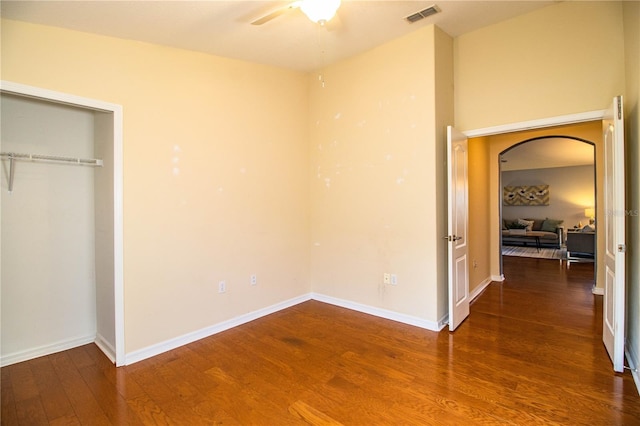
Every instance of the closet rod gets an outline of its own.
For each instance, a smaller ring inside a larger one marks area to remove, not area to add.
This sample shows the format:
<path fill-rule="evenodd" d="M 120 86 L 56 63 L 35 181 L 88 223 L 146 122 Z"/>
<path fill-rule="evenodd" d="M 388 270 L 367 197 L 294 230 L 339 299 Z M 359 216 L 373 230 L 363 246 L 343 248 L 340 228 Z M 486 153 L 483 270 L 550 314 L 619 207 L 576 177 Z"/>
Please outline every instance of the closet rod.
<path fill-rule="evenodd" d="M 86 159 L 35 154 L 26 154 L 20 153 L 2 152 L 0 155 L 1 158 L 9 159 L 10 163 L 8 190 L 11 194 L 13 190 L 15 161 L 26 161 L 75 165 L 99 167 L 103 167 L 103 160 L 99 159 Z"/>
<path fill-rule="evenodd" d="M 4 152 L 0 154 L 2 158 L 12 159 L 21 161 L 42 162 L 52 163 L 69 164 L 92 166 L 102 167 L 103 163 L 102 159 L 87 159 L 68 157 L 53 156 L 47 155 L 33 154 L 13 153 L 9 152 L 5 153 Z"/>

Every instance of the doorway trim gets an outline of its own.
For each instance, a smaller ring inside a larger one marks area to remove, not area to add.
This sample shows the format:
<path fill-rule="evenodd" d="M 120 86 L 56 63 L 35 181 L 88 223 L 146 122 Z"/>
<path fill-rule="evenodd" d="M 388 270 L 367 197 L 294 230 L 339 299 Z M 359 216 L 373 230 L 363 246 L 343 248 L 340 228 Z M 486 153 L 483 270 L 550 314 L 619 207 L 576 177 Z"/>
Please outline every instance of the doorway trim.
<path fill-rule="evenodd" d="M 462 132 L 469 138 L 487 136 L 520 131 L 537 129 L 563 125 L 573 124 L 591 121 L 602 120 L 606 114 L 606 110 L 597 110 L 595 111 L 565 115 L 508 124 L 476 129 Z"/>
<path fill-rule="evenodd" d="M 97 100 L 77 96 L 69 94 L 2 80 L 0 84 L 0 92 L 38 99 L 46 101 L 109 113 L 113 114 L 113 150 L 114 162 L 113 166 L 114 210 L 113 215 L 114 237 L 114 299 L 115 305 L 114 314 L 115 336 L 115 366 L 125 365 L 124 329 L 124 291 L 123 268 L 123 145 L 122 106 Z"/>

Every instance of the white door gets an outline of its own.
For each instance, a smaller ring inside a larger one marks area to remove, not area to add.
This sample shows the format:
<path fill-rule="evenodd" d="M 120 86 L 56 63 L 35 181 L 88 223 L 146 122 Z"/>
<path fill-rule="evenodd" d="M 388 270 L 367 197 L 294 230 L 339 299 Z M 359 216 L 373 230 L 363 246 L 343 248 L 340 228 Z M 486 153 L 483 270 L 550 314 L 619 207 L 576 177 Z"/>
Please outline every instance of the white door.
<path fill-rule="evenodd" d="M 460 325 L 469 314 L 468 249 L 468 149 L 467 137 L 448 125 L 447 132 L 448 154 L 447 164 L 448 172 L 448 234 L 446 238 L 448 246 L 448 286 L 449 308 L 449 328 L 452 332 Z"/>
<path fill-rule="evenodd" d="M 604 190 L 605 213 L 599 226 L 604 226 L 605 250 L 605 274 L 603 312 L 603 341 L 613 363 L 614 370 L 622 373 L 624 362 L 625 306 L 625 202 L 623 113 L 622 96 L 615 97 L 612 106 L 608 111 L 603 121 L 604 153 L 604 173 L 605 177 Z"/>

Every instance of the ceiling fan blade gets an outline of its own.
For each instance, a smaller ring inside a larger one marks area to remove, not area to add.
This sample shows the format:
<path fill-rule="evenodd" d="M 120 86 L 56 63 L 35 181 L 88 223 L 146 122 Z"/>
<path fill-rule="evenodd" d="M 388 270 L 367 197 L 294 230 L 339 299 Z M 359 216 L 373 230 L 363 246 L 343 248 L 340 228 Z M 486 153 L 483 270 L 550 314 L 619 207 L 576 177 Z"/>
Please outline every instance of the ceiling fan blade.
<path fill-rule="evenodd" d="M 272 20 L 285 13 L 291 10 L 299 7 L 301 1 L 296 1 L 291 3 L 284 7 L 278 9 L 250 23 L 253 25 L 261 25 Z"/>

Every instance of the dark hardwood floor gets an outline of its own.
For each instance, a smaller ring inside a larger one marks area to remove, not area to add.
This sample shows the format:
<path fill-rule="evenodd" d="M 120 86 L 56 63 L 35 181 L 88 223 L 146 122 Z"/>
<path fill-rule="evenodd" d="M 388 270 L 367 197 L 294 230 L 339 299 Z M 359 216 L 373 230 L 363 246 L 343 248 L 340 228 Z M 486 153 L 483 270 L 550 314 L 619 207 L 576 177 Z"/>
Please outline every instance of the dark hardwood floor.
<path fill-rule="evenodd" d="M 601 340 L 601 297 L 591 295 L 593 264 L 572 264 L 569 271 L 559 261 L 505 257 L 505 283 L 492 283 L 471 307 L 471 315 L 456 332 L 432 332 L 313 301 L 294 307 L 144 361 L 117 370 L 93 344 L 2 368 L 2 425 L 123 425 L 127 424 L 190 425 L 231 424 L 254 425 L 323 424 L 366 425 L 466 425 L 477 424 L 554 425 L 640 425 L 640 400 L 630 373 L 614 374 Z"/>

